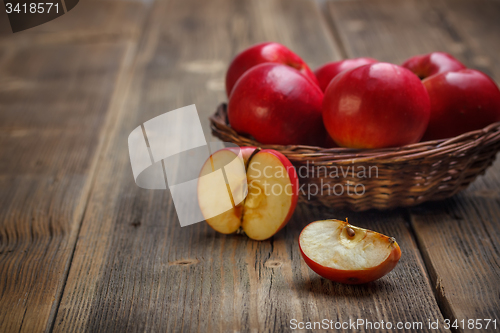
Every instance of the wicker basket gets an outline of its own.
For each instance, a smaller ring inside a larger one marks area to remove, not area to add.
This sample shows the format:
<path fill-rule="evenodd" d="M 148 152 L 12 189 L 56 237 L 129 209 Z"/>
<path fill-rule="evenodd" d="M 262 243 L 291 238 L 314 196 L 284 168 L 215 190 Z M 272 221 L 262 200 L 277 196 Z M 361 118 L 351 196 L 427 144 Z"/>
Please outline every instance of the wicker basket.
<path fill-rule="evenodd" d="M 395 148 L 365 150 L 344 148 L 325 148 L 309 146 L 300 146 L 264 145 L 237 133 L 229 126 L 226 104 L 221 104 L 210 118 L 212 133 L 225 142 L 231 142 L 241 146 L 256 146 L 266 149 L 275 149 L 287 156 L 297 170 L 301 187 L 299 201 L 330 207 L 341 208 L 346 207 L 356 211 L 361 211 L 374 208 L 383 209 L 416 205 L 431 200 L 438 200 L 450 197 L 465 188 L 488 168 L 493 162 L 500 147 L 500 122 L 492 124 L 481 130 L 472 131 L 450 139 L 422 142 Z"/>

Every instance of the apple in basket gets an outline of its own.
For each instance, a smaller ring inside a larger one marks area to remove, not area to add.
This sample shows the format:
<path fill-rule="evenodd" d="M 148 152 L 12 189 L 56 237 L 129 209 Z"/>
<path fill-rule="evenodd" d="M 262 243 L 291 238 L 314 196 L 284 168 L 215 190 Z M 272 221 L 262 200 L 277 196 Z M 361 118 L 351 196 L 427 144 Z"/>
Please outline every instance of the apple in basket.
<path fill-rule="evenodd" d="M 223 234 L 231 234 L 241 229 L 249 238 L 256 240 L 264 240 L 271 237 L 284 227 L 291 217 L 296 207 L 298 196 L 298 179 L 297 174 L 293 166 L 287 158 L 279 152 L 268 149 L 260 150 L 253 147 L 241 147 L 243 161 L 246 167 L 246 185 L 242 176 L 226 166 L 238 158 L 238 149 L 226 148 L 213 153 L 203 166 L 198 181 L 198 200 L 201 211 L 210 227 Z M 233 208 L 228 210 L 221 214 L 216 215 L 220 210 L 221 202 L 220 198 L 227 190 L 232 193 Z M 213 172 L 224 167 L 226 178 L 226 186 L 219 186 L 209 177 L 203 177 Z M 243 194 L 238 200 L 235 195 L 238 191 Z M 234 189 L 239 185 L 241 189 Z"/>
<path fill-rule="evenodd" d="M 454 137 L 467 132 L 483 128 L 492 123 L 500 121 L 500 92 L 495 82 L 484 73 L 474 70 L 468 69 L 451 55 L 441 52 L 434 52 L 428 54 L 415 56 L 404 62 L 402 66 L 410 70 L 421 78 L 430 98 L 431 110 L 429 124 L 422 140 L 427 141 Z"/>
<path fill-rule="evenodd" d="M 476 70 L 468 69 L 464 69 L 454 72 L 447 72 L 435 75 L 425 79 L 422 81 L 428 92 L 431 104 L 430 120 L 427 130 L 424 135 L 423 141 L 454 137 L 467 132 L 483 128 L 492 123 L 500 121 L 500 91 L 494 81 L 485 74 Z"/>
<path fill-rule="evenodd" d="M 417 76 L 407 69 L 393 64 L 385 63 L 372 63 L 339 73 L 330 83 L 325 93 L 322 109 L 324 124 L 329 134 L 338 145 L 353 148 L 381 148 L 401 146 L 417 142 L 421 139 L 427 127 L 430 113 L 430 103 L 427 91 Z"/>
<path fill-rule="evenodd" d="M 323 124 L 321 107 L 323 99 L 323 94 L 319 87 L 310 81 L 295 68 L 279 64 L 267 63 L 252 67 L 240 77 L 233 89 L 228 104 L 228 117 L 231 127 L 240 134 L 253 136 L 259 142 L 263 144 L 292 145 L 321 145 L 325 142 L 326 132 Z"/>
<path fill-rule="evenodd" d="M 377 279 L 389 273 L 397 264 L 401 256 L 401 251 L 394 238 L 385 236 L 376 232 L 352 226 L 347 221 L 331 220 L 324 220 L 310 223 L 302 231 L 299 237 L 299 247 L 303 258 L 308 266 L 318 274 L 325 278 L 339 283 L 354 284 L 366 283 Z"/>
<path fill-rule="evenodd" d="M 237 81 L 246 71 L 255 66 L 264 63 L 276 63 L 285 65 L 296 69 L 315 84 L 317 85 L 318 83 L 314 74 L 305 62 L 300 57 L 283 45 L 273 42 L 265 42 L 253 46 L 246 49 L 237 55 L 232 61 L 226 74 L 226 92 L 228 97 L 230 96 L 233 88 Z"/>
<path fill-rule="evenodd" d="M 424 79 L 433 75 L 450 71 L 456 71 L 467 68 L 466 66 L 449 54 L 442 52 L 433 52 L 427 54 L 414 56 L 405 61 L 401 66 L 406 68 L 416 74 L 419 78 Z"/>
<path fill-rule="evenodd" d="M 377 60 L 372 58 L 366 57 L 362 57 L 360 58 L 346 59 L 341 61 L 331 62 L 325 64 L 314 71 L 314 73 L 319 83 L 319 85 L 324 93 L 329 84 L 333 78 L 341 72 L 350 69 L 358 67 L 364 65 L 378 62 Z"/>

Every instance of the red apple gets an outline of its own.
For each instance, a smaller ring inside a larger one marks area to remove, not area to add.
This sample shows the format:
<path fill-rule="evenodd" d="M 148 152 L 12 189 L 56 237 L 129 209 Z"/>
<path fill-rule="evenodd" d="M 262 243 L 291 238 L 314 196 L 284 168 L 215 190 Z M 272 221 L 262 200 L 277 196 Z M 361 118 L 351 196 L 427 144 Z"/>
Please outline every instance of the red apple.
<path fill-rule="evenodd" d="M 430 98 L 431 106 L 430 118 L 428 128 L 423 137 L 423 141 L 440 139 L 453 137 L 470 131 L 480 129 L 492 123 L 500 121 L 500 91 L 494 81 L 485 74 L 476 70 L 468 69 L 463 69 L 455 72 L 447 72 L 435 75 L 423 80 L 423 83 L 428 92 Z"/>
<path fill-rule="evenodd" d="M 214 230 L 226 234 L 234 233 L 241 228 L 249 238 L 256 240 L 268 239 L 284 227 L 291 217 L 296 207 L 298 196 L 298 177 L 292 164 L 284 155 L 274 150 L 264 150 L 254 153 L 255 147 L 243 147 L 241 155 L 249 157 L 245 183 L 245 175 L 238 172 L 238 168 L 230 167 L 233 162 L 238 159 L 238 153 L 233 149 L 223 149 L 216 152 L 205 162 L 198 180 L 198 200 L 201 211 L 207 222 Z M 216 170 L 224 168 L 227 181 L 222 183 L 212 176 Z M 232 207 L 227 209 L 227 203 L 220 199 L 227 196 L 228 191 L 231 195 Z"/>
<path fill-rule="evenodd" d="M 311 145 L 321 145 L 324 141 L 326 133 L 323 125 L 321 107 L 323 95 L 319 87 L 303 76 L 295 69 L 284 65 L 267 63 L 256 66 L 246 72 L 237 82 L 230 97 L 228 107 L 228 116 L 230 124 L 234 130 L 242 134 L 250 135 L 263 144 L 296 145 L 300 144 Z"/>
<path fill-rule="evenodd" d="M 373 63 L 342 72 L 333 79 L 326 91 L 323 103 L 323 118 L 325 126 L 330 135 L 338 145 L 353 148 L 380 148 L 400 146 L 417 142 L 421 139 L 426 129 L 429 120 L 430 106 L 429 98 L 424 86 L 417 76 L 408 70 L 399 66 L 387 63 Z"/>
<path fill-rule="evenodd" d="M 339 283 L 354 284 L 366 283 L 377 279 L 387 274 L 395 267 L 401 256 L 401 251 L 394 238 L 387 237 L 376 232 L 352 226 L 346 222 L 337 220 L 326 220 L 313 222 L 305 227 L 299 237 L 299 246 L 302 256 L 309 267 L 318 274 L 325 278 Z"/>
<path fill-rule="evenodd" d="M 297 55 L 286 47 L 280 44 L 272 42 L 265 42 L 248 48 L 237 55 L 232 61 L 228 69 L 226 76 L 226 92 L 228 97 L 229 97 L 236 82 L 246 71 L 255 66 L 264 63 L 276 63 L 286 65 L 296 69 L 301 72 L 304 76 L 308 77 L 313 83 L 318 84 L 315 76 L 306 63 Z"/>
<path fill-rule="evenodd" d="M 364 65 L 378 62 L 377 60 L 372 58 L 366 57 L 360 57 L 362 58 L 347 59 L 339 61 L 334 62 L 330 62 L 320 67 L 314 71 L 314 73 L 319 83 L 320 88 L 324 92 L 333 78 L 338 74 L 343 71 L 354 68 Z"/>
<path fill-rule="evenodd" d="M 428 54 L 415 56 L 410 58 L 401 65 L 414 73 L 422 79 L 429 77 L 436 74 L 443 73 L 449 71 L 457 71 L 466 68 L 462 63 L 449 54 L 442 52 L 433 52 Z"/>

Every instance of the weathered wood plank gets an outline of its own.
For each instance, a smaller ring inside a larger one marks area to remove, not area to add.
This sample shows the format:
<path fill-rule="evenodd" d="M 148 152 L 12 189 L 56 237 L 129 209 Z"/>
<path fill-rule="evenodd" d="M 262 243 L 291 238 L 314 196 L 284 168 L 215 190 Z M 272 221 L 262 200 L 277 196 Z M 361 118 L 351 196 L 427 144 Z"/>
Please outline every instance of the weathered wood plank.
<path fill-rule="evenodd" d="M 454 32 L 449 30 L 447 22 L 443 20 L 442 13 L 438 12 L 426 3 L 411 0 L 405 1 L 377 0 L 373 1 L 350 1 L 328 2 L 326 6 L 328 10 L 326 14 L 331 16 L 334 24 L 332 29 L 337 31 L 349 57 L 369 56 L 379 60 L 399 64 L 413 55 L 436 51 L 442 51 L 451 53 L 461 60 L 465 60 L 463 53 L 465 49 L 464 43 Z"/>
<path fill-rule="evenodd" d="M 482 0 L 475 2 L 461 0 L 453 3 L 446 1 L 439 1 L 434 4 L 436 10 L 445 13 L 448 23 L 462 40 L 466 47 L 463 53 L 465 60 L 469 66 L 475 68 L 484 72 L 491 76 L 497 83 L 500 82 L 500 63 L 497 61 L 500 50 L 500 43 L 498 43 L 498 35 L 500 31 L 500 1 L 488 1 Z"/>
<path fill-rule="evenodd" d="M 126 142 L 129 133 L 141 123 L 167 111 L 196 102 L 204 127 L 208 133 L 208 116 L 225 97 L 223 83 L 225 67 L 236 52 L 253 43 L 268 40 L 282 42 L 301 55 L 313 68 L 327 61 L 340 59 L 314 2 L 301 0 L 241 1 L 218 0 L 207 2 L 192 0 L 176 0 L 155 3 L 140 49 L 130 91 L 115 133 L 101 162 L 82 226 L 66 286 L 54 327 L 56 331 L 221 331 L 281 331 L 290 329 L 290 320 L 315 321 L 326 319 L 337 321 L 364 319 L 375 321 L 424 321 L 423 331 L 427 331 L 427 318 L 442 319 L 427 278 L 420 255 L 401 212 L 356 214 L 301 206 L 288 226 L 271 240 L 260 242 L 251 241 L 242 236 L 217 234 L 204 223 L 180 228 L 169 192 L 138 189 L 133 180 Z M 339 285 L 320 278 L 307 267 L 300 257 L 297 241 L 300 230 L 310 221 L 327 217 L 343 218 L 348 215 L 353 223 L 396 236 L 403 250 L 403 258 L 393 273 L 377 282 L 358 287 Z"/>
<path fill-rule="evenodd" d="M 130 65 L 130 55 L 134 50 L 134 40 L 120 37 L 117 41 L 85 41 L 66 38 L 44 43 L 40 40 L 49 35 L 38 32 L 34 38 L 26 34 L 18 40 L 11 37 L 3 37 L 0 55 L 0 285 L 0 332 L 21 331 L 29 332 L 49 330 L 62 293 L 96 166 L 99 151 L 105 140 L 107 124 L 114 119 L 110 111 L 117 99 L 115 87 L 123 70 Z M 120 24 L 130 26 L 139 24 L 143 5 L 123 3 L 119 6 L 101 6 L 94 2 L 96 10 L 103 9 L 102 14 L 114 17 L 116 12 L 135 13 L 137 18 Z M 86 24 L 95 21 L 87 10 L 87 18 L 61 32 L 64 36 L 84 34 Z M 50 35 L 55 38 L 60 34 L 56 31 Z"/>
<path fill-rule="evenodd" d="M 498 162 L 495 168 L 489 171 L 485 178 L 475 182 L 468 190 L 452 199 L 439 203 L 427 204 L 412 210 L 412 225 L 417 235 L 422 254 L 428 266 L 431 279 L 435 287 L 438 300 L 446 317 L 454 321 L 468 320 L 485 319 L 496 319 L 498 329 L 498 315 L 500 311 L 500 289 L 499 285 L 500 277 L 500 240 L 499 236 L 500 230 L 500 197 L 498 191 L 498 173 L 500 169 Z M 468 330 L 468 326 L 458 331 L 484 331 L 484 320 L 482 329 Z M 488 331 L 493 331 L 494 326 L 491 324 Z"/>
<path fill-rule="evenodd" d="M 497 319 L 500 309 L 500 296 L 499 235 L 500 223 L 498 174 L 500 170 L 498 161 L 484 177 L 479 179 L 466 191 L 449 200 L 423 205 L 410 210 L 411 223 L 417 237 L 439 303 L 445 317 L 449 319 Z M 339 2 L 329 4 L 329 12 L 336 24 L 335 28 L 345 43 L 350 57 L 372 56 L 384 61 L 399 63 L 412 55 L 439 50 L 450 52 L 470 67 L 482 70 L 498 80 L 500 76 L 500 69 L 494 60 L 500 51 L 498 40 L 500 29 L 500 3 L 487 1 L 414 1 L 400 2 L 381 0 L 383 1 Z"/>

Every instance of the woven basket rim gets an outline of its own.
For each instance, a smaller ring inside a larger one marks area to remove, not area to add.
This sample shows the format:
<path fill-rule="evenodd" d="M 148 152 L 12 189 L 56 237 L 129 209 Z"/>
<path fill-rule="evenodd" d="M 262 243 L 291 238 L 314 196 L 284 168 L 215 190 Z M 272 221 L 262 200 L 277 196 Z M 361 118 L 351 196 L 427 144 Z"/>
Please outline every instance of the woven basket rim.
<path fill-rule="evenodd" d="M 309 161 L 314 161 L 315 165 L 323 165 L 351 163 L 365 163 L 374 162 L 383 164 L 406 163 L 423 159 L 431 159 L 436 160 L 451 156 L 466 154 L 470 150 L 497 142 L 500 138 L 500 122 L 493 123 L 481 129 L 468 132 L 452 138 L 430 141 L 420 142 L 399 147 L 378 149 L 357 149 L 340 147 L 332 148 L 326 148 L 314 146 L 298 145 L 274 145 L 262 144 L 248 137 L 240 135 L 230 127 L 227 116 L 227 103 L 221 103 L 214 114 L 209 117 L 213 134 L 222 139 L 229 138 L 233 141 L 249 146 L 256 146 L 266 149 L 273 149 L 285 152 L 287 157 L 293 162 L 299 163 Z"/>

